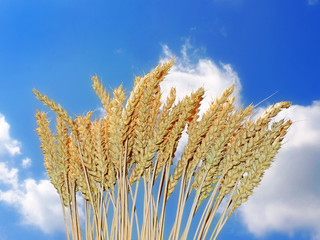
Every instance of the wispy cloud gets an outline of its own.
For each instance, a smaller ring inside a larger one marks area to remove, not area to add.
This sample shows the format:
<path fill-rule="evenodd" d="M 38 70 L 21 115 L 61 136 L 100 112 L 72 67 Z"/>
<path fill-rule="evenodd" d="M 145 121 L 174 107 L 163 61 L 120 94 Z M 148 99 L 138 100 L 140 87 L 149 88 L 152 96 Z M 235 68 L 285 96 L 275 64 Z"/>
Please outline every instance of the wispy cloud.
<path fill-rule="evenodd" d="M 5 118 L 5 116 L 0 113 L 0 154 L 4 154 L 8 153 L 13 156 L 21 153 L 20 150 L 20 142 L 12 138 L 9 133 L 10 126 L 7 122 Z"/>
<path fill-rule="evenodd" d="M 30 167 L 32 162 L 30 158 L 27 157 L 27 158 L 22 159 L 22 163 L 21 164 L 24 169 L 25 167 L 25 169 Z"/>
<path fill-rule="evenodd" d="M 9 170 L 6 164 L 2 162 L 0 162 L 0 183 L 7 185 L 8 185 L 13 188 L 17 188 L 18 186 L 18 169 L 14 168 L 10 169 Z"/>
<path fill-rule="evenodd" d="M 119 55 L 124 54 L 124 50 L 122 48 L 118 48 L 114 50 L 114 53 Z"/>
<path fill-rule="evenodd" d="M 319 0 L 308 0 L 308 5 L 312 5 L 311 6 L 318 4 Z"/>
<path fill-rule="evenodd" d="M 188 40 L 182 47 L 180 57 L 174 54 L 167 45 L 163 45 L 162 61 L 166 61 L 173 58 L 175 59 L 174 65 L 171 70 L 165 81 L 161 83 L 161 88 L 164 93 L 163 96 L 163 102 L 169 93 L 171 88 L 175 87 L 177 91 L 177 98 L 180 99 L 200 87 L 204 87 L 206 93 L 205 94 L 201 111 L 204 112 L 208 107 L 212 100 L 213 100 L 218 96 L 222 94 L 222 92 L 233 84 L 235 84 L 235 89 L 234 94 L 238 100 L 238 104 L 240 104 L 240 96 L 241 84 L 238 76 L 230 64 L 216 63 L 212 60 L 208 58 L 202 58 L 197 55 L 198 49 L 194 49 L 190 44 Z"/>
<path fill-rule="evenodd" d="M 273 231 L 278 231 L 291 234 L 300 229 L 310 229 L 314 234 L 312 239 L 320 239 L 320 189 L 318 184 L 320 181 L 320 150 L 319 146 L 320 138 L 320 101 L 315 101 L 312 105 L 306 106 L 294 105 L 280 114 L 278 118 L 282 118 L 291 119 L 294 123 L 289 131 L 284 144 L 277 157 L 272 168 L 268 170 L 260 186 L 249 200 L 240 210 L 241 216 L 249 231 L 258 236 L 264 235 Z"/>

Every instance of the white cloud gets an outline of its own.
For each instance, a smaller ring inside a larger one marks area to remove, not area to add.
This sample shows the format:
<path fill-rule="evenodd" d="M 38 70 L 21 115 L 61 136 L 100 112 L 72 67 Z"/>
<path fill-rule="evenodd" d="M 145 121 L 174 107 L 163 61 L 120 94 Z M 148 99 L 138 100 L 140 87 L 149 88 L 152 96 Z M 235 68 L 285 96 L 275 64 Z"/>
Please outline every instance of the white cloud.
<path fill-rule="evenodd" d="M 249 231 L 258 236 L 264 235 L 272 231 L 278 231 L 290 234 L 293 234 L 296 230 L 307 229 L 314 233 L 313 239 L 320 239 L 320 189 L 318 184 L 320 181 L 320 177 L 319 173 L 320 169 L 320 101 L 315 101 L 312 105 L 306 106 L 294 105 L 280 114 L 278 119 L 282 118 L 291 119 L 294 123 L 291 127 L 286 137 L 285 142 L 276 158 L 274 165 L 268 170 L 260 186 L 248 201 L 240 209 L 240 214 Z"/>
<path fill-rule="evenodd" d="M 5 163 L 1 162 L 0 163 L 0 183 L 7 185 L 11 186 L 9 187 L 17 188 L 18 186 L 18 169 L 14 168 L 13 167 L 10 171 L 7 167 Z"/>
<path fill-rule="evenodd" d="M 22 163 L 21 163 L 23 168 L 29 168 L 30 167 L 32 163 L 31 159 L 27 157 L 27 158 L 22 159 Z"/>
<path fill-rule="evenodd" d="M 5 190 L 0 189 L 0 200 L 8 206 L 15 208 L 21 217 L 20 222 L 25 225 L 34 226 L 38 228 L 43 232 L 49 234 L 57 232 L 64 232 L 65 228 L 61 203 L 58 193 L 49 180 L 43 179 L 38 182 L 30 178 L 20 182 L 18 180 L 18 170 L 14 168 L 10 169 L 6 164 L 0 163 L 0 174 L 4 177 L 0 177 L 0 185 L 5 184 L 10 187 Z M 85 219 L 84 210 L 84 202 L 79 199 L 82 199 L 80 192 L 77 194 L 78 204 L 78 208 L 81 224 L 83 224 Z M 68 209 L 66 209 L 66 214 L 68 214 Z M 70 232 L 70 226 L 68 221 L 69 230 Z"/>
<path fill-rule="evenodd" d="M 20 143 L 16 140 L 11 138 L 9 132 L 10 126 L 6 121 L 4 115 L 3 116 L 0 112 L 0 154 L 3 154 L 8 153 L 13 156 L 13 155 L 20 154 Z"/>
<path fill-rule="evenodd" d="M 18 170 L 14 168 L 9 169 L 7 165 L 3 163 L 0 163 L 0 184 L 3 183 L 10 186 L 9 190 L 0 190 L 0 200 L 8 205 L 16 208 L 21 215 L 23 224 L 35 226 L 39 228 L 46 233 L 51 233 L 57 230 L 64 230 L 64 223 L 62 213 L 61 204 L 57 192 L 49 181 L 50 180 L 41 180 L 37 182 L 33 179 L 27 179 L 20 183 L 18 181 Z"/>
<path fill-rule="evenodd" d="M 222 94 L 222 92 L 235 83 L 236 84 L 234 93 L 239 103 L 241 86 L 237 73 L 233 70 L 231 65 L 222 63 L 216 64 L 213 60 L 206 58 L 199 58 L 195 61 L 189 58 L 189 51 L 193 50 L 192 56 L 198 51 L 193 49 L 187 40 L 186 44 L 182 46 L 181 57 L 174 55 L 167 45 L 163 45 L 163 56 L 162 60 L 166 61 L 173 58 L 175 59 L 174 65 L 171 69 L 169 74 L 164 82 L 161 83 L 161 88 L 163 93 L 163 102 L 169 93 L 171 88 L 175 86 L 177 93 L 177 98 L 180 99 L 194 91 L 200 87 L 204 87 L 205 91 L 205 98 L 202 103 L 201 111 L 202 113 L 208 108 L 211 101 Z"/>
<path fill-rule="evenodd" d="M 48 233 L 64 229 L 64 224 L 61 205 L 57 192 L 54 188 L 52 184 L 47 180 L 42 180 L 38 183 L 32 179 L 28 179 L 24 181 L 25 191 L 23 194 L 23 199 L 20 203 L 22 208 L 23 220 L 25 224 L 31 225 L 35 225 L 39 227 L 43 231 Z M 36 205 L 36 211 L 34 210 Z"/>

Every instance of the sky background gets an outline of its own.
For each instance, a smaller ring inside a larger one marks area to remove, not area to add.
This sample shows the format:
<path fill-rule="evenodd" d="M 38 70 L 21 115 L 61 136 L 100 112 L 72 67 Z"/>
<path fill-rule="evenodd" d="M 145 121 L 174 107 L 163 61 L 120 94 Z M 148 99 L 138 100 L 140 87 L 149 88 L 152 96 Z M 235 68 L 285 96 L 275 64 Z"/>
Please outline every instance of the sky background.
<path fill-rule="evenodd" d="M 279 101 L 291 101 L 293 105 L 290 109 L 282 112 L 280 118 L 291 119 L 294 123 L 275 162 L 254 194 L 229 220 L 221 234 L 220 239 L 290 240 L 303 239 L 320 239 L 320 126 L 320 3 L 316 0 L 268 0 L 263 1 L 247 0 L 160 1 L 156 0 L 142 1 L 107 0 L 103 1 L 68 0 L 42 1 L 0 0 L 0 240 L 31 239 L 65 239 L 61 208 L 55 191 L 48 181 L 36 129 L 35 114 L 37 108 L 49 112 L 33 95 L 32 89 L 36 88 L 63 106 L 73 117 L 91 110 L 97 111 L 101 105 L 91 86 L 91 76 L 97 75 L 109 92 L 122 84 L 128 93 L 132 89 L 134 77 L 148 72 L 162 60 L 176 57 L 176 63 L 162 88 L 164 97 L 174 85 L 179 97 L 203 85 L 207 91 L 204 106 L 232 83 L 236 83 L 235 93 L 239 106 L 255 104 L 276 92 L 274 96 L 259 105 L 258 112 Z"/>

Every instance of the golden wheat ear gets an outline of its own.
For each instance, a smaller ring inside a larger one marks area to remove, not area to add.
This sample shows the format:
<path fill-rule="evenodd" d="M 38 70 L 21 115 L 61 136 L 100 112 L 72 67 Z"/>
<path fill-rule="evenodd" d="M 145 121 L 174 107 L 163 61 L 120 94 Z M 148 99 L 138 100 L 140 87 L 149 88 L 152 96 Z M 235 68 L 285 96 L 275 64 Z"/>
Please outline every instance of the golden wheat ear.
<path fill-rule="evenodd" d="M 33 89 L 33 92 L 37 98 L 37 99 L 41 101 L 47 106 L 64 120 L 70 129 L 74 132 L 76 132 L 76 128 L 74 123 L 72 119 L 67 113 L 60 105 L 59 103 L 58 105 L 53 101 L 55 100 L 50 100 L 46 95 L 42 95 L 40 92 L 35 89 Z"/>
<path fill-rule="evenodd" d="M 109 106 L 110 101 L 110 97 L 108 93 L 107 95 L 106 89 L 103 86 L 102 82 L 100 83 L 98 78 L 99 77 L 95 76 L 91 78 L 93 83 L 92 86 L 95 91 L 97 95 L 100 99 L 107 114 L 109 112 L 110 104 Z"/>

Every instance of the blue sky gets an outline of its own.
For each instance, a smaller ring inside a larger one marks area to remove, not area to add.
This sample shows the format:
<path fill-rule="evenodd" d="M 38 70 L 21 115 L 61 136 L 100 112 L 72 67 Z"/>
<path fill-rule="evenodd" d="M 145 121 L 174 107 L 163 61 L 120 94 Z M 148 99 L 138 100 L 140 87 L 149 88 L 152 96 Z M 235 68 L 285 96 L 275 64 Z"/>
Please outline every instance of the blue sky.
<path fill-rule="evenodd" d="M 165 94 L 171 86 L 176 86 L 181 97 L 185 90 L 194 90 L 199 84 L 207 89 L 207 98 L 213 98 L 233 82 L 237 83 L 237 95 L 240 105 L 256 104 L 277 91 L 277 94 L 260 105 L 260 111 L 276 101 L 287 100 L 292 102 L 293 107 L 282 114 L 283 118 L 292 119 L 294 124 L 274 165 L 253 197 L 230 219 L 221 235 L 221 239 L 320 239 L 320 187 L 314 183 L 319 182 L 320 158 L 319 146 L 320 136 L 320 2 L 313 0 L 256 1 L 252 0 L 150 1 L 98 0 L 94 1 L 74 0 L 40 1 L 0 0 L 0 239 L 64 239 L 63 227 L 55 217 L 56 209 L 48 209 L 48 205 L 55 203 L 55 195 L 50 192 L 39 143 L 35 130 L 36 126 L 34 115 L 37 107 L 48 112 L 32 95 L 32 89 L 36 88 L 58 102 L 73 116 L 98 109 L 100 104 L 91 87 L 91 76 L 97 74 L 109 92 L 122 83 L 128 92 L 132 89 L 134 76 L 146 74 L 163 59 L 176 57 L 176 65 L 163 88 Z M 31 208 L 36 204 L 40 210 L 36 215 Z M 44 232 L 45 225 L 53 229 L 48 233 Z"/>

